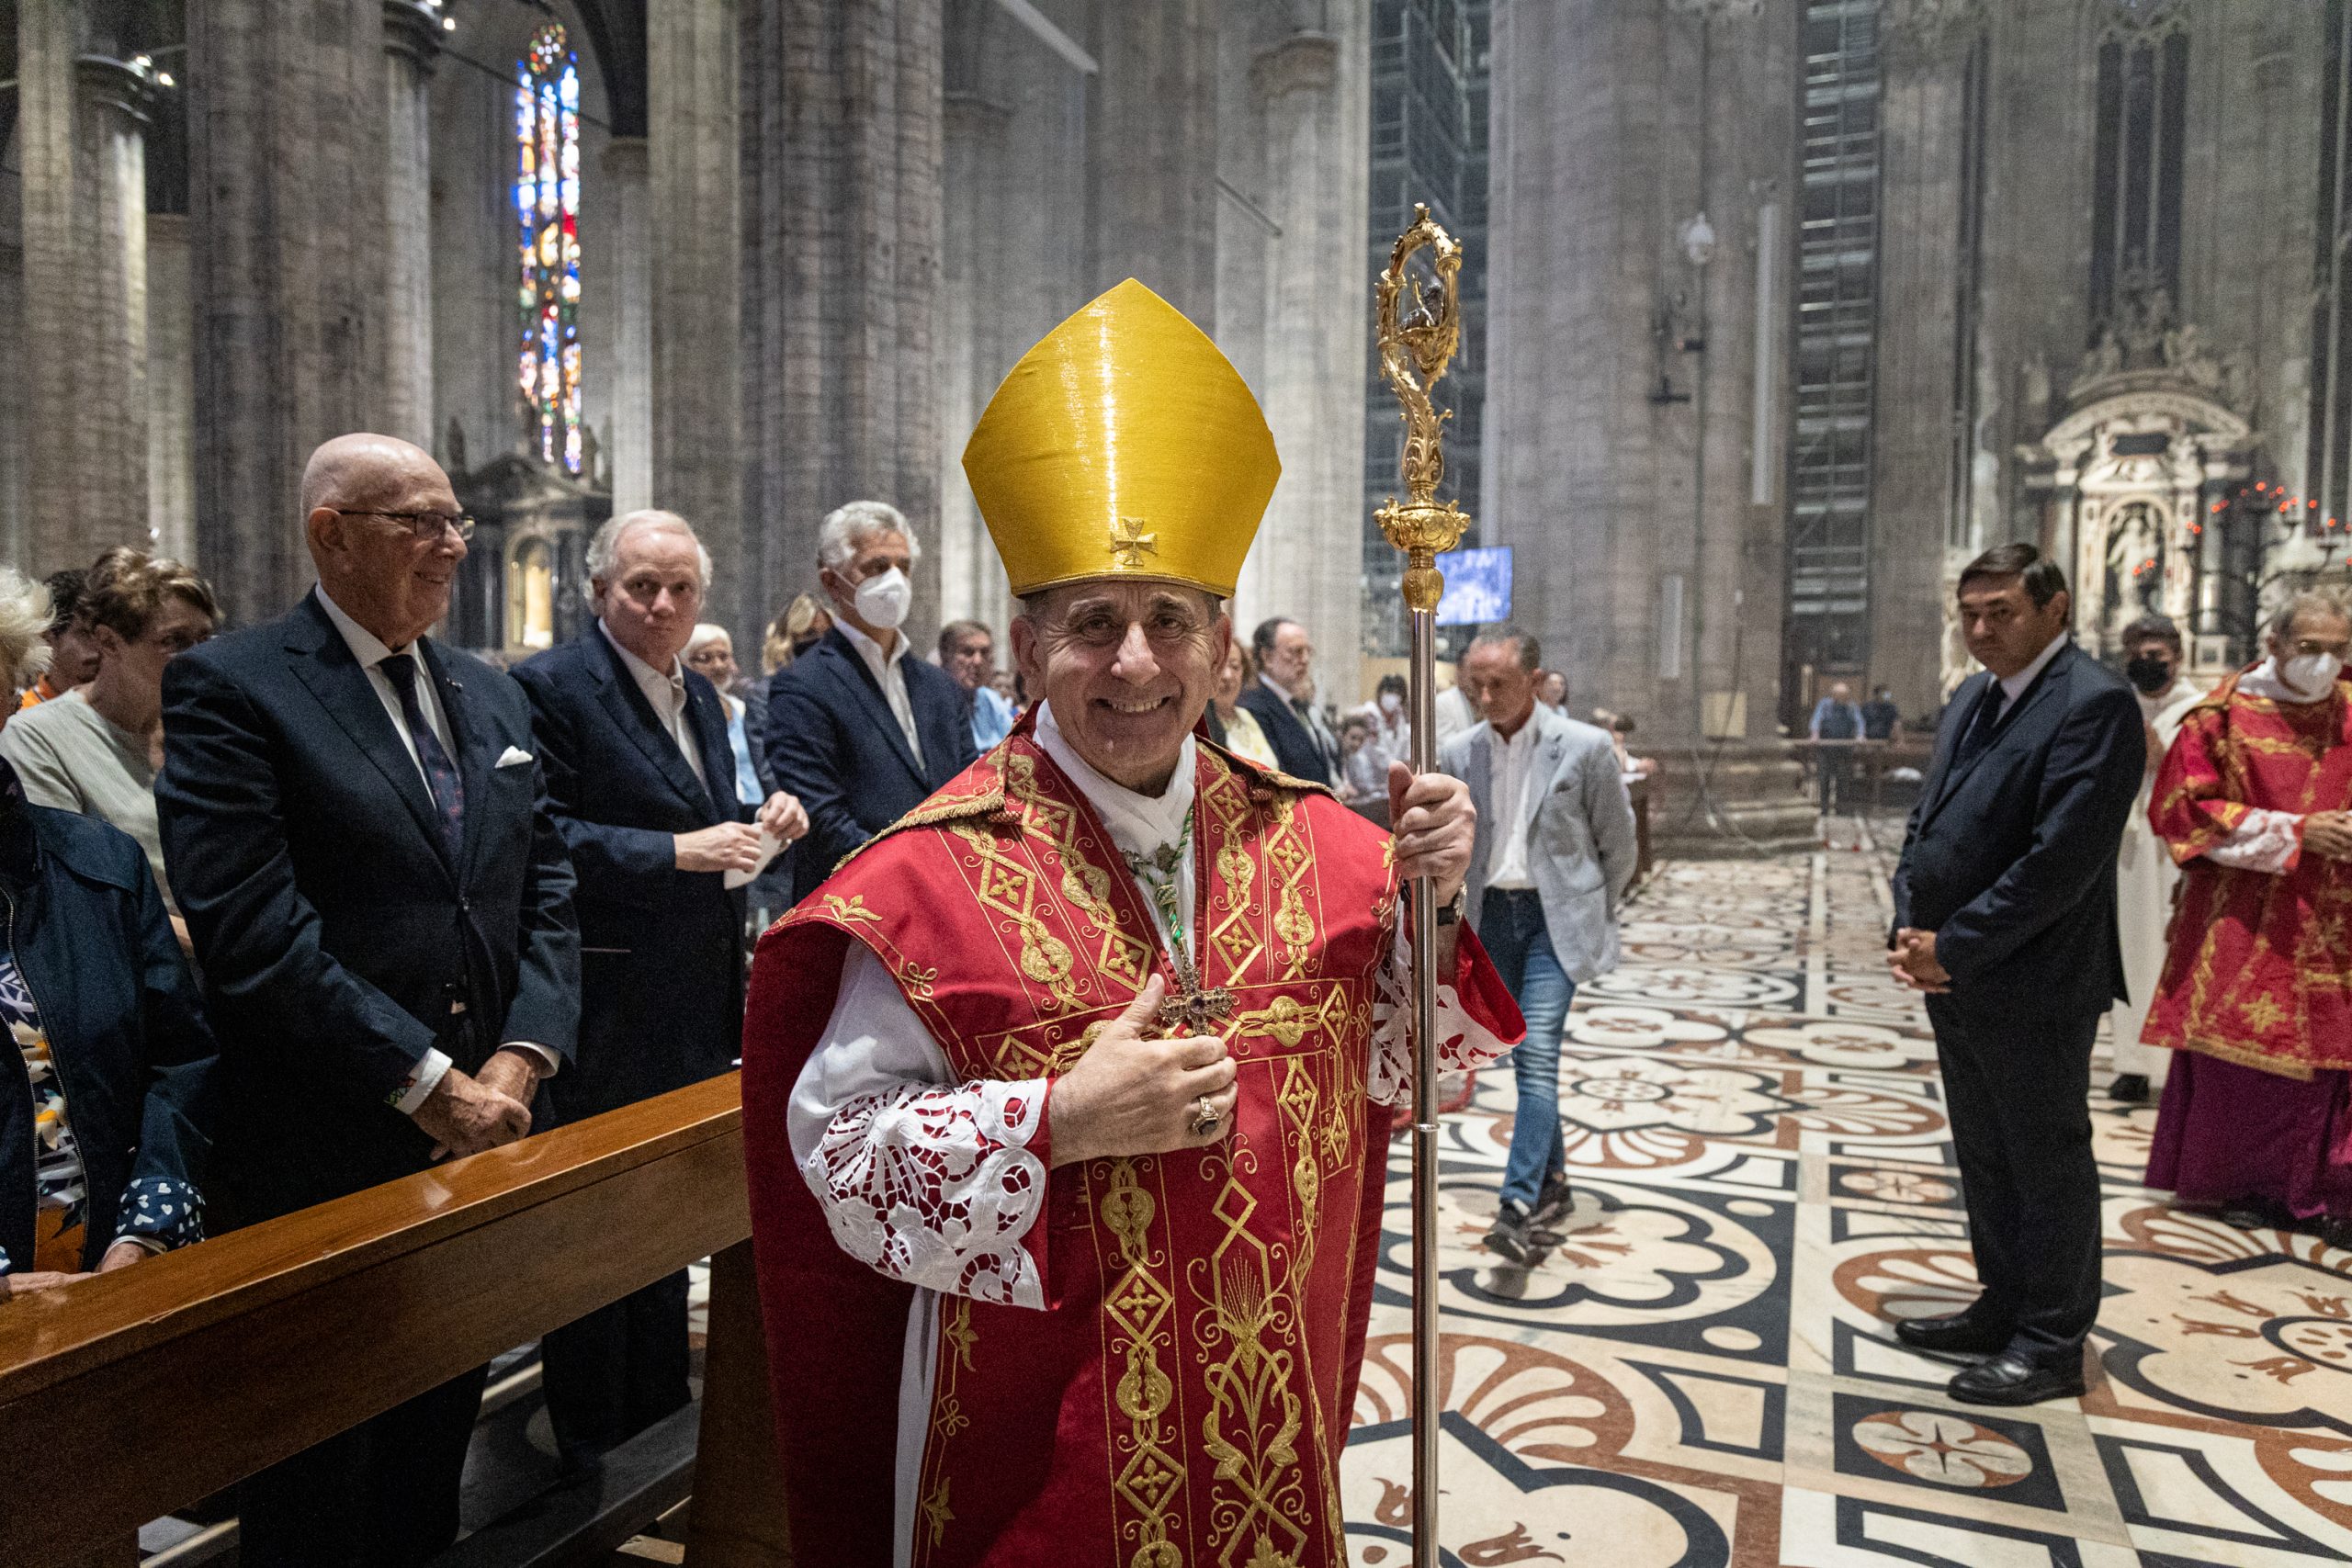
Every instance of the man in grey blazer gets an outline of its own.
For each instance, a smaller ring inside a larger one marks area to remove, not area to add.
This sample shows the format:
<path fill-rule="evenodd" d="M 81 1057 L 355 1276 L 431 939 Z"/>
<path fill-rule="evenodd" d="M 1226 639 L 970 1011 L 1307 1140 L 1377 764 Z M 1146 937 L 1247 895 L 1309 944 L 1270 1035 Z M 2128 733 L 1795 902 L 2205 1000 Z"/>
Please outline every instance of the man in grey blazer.
<path fill-rule="evenodd" d="M 1612 970 L 1618 959 L 1617 908 L 1637 867 L 1635 822 L 1609 735 L 1536 702 L 1542 652 L 1534 637 L 1506 625 L 1483 630 L 1461 662 L 1458 682 L 1483 720 L 1443 744 L 1440 766 L 1467 783 L 1478 816 L 1464 897 L 1465 916 L 1511 990 L 1528 1023 L 1525 1042 L 1516 1049 L 1517 1116 L 1496 1220 L 1485 1244 L 1514 1263 L 1527 1264 L 1572 1207 L 1558 1113 L 1558 1063 L 1565 1021 L 1577 985 Z"/>

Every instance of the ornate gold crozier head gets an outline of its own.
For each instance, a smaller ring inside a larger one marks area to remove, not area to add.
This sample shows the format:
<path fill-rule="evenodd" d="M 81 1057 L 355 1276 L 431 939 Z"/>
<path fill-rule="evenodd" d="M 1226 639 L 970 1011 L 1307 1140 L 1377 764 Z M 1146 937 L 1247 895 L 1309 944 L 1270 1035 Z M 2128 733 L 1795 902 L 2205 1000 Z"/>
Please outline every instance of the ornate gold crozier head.
<path fill-rule="evenodd" d="M 962 456 L 966 473 L 1017 597 L 1081 579 L 1130 578 L 1176 581 L 1229 598 L 1281 471 L 1271 432 L 1246 383 L 1206 335 L 1149 288 L 1130 278 L 1089 303 L 1046 335 L 1012 368 L 986 408 Z"/>
<path fill-rule="evenodd" d="M 1415 204 L 1415 223 L 1396 243 L 1388 265 L 1376 281 L 1377 337 L 1383 375 L 1401 406 L 1406 433 L 1401 466 L 1408 498 L 1401 504 L 1393 497 L 1374 513 L 1391 545 L 1408 557 L 1401 586 L 1408 610 L 1433 612 L 1443 592 L 1443 580 L 1434 564 L 1434 554 L 1454 548 L 1472 520 L 1453 502 L 1438 503 L 1435 492 L 1444 475 L 1443 427 L 1452 412 L 1436 409 L 1431 397 L 1457 348 L 1460 325 L 1459 285 L 1460 246 L 1431 217 L 1426 204 Z M 1424 247 L 1431 250 L 1437 297 L 1433 301 L 1408 264 Z"/>

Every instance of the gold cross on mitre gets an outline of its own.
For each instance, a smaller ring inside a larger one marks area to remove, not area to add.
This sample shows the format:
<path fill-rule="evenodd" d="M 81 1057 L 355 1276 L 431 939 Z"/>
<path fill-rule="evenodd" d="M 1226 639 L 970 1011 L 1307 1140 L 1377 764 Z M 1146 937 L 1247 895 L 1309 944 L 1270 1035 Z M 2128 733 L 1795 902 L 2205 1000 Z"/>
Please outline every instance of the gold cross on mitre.
<path fill-rule="evenodd" d="M 1110 547 L 1116 559 L 1116 565 L 1123 569 L 1135 570 L 1142 565 L 1141 557 L 1146 554 L 1158 555 L 1158 536 L 1156 532 L 1143 532 L 1143 519 L 1121 517 L 1112 526 L 1110 532 Z"/>

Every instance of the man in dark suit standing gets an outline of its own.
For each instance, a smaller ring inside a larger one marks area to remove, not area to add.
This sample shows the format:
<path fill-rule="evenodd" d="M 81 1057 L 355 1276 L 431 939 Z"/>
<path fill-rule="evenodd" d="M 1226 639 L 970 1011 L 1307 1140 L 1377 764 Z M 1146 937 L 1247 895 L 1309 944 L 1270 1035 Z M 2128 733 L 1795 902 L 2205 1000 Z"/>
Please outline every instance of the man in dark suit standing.
<path fill-rule="evenodd" d="M 2061 569 L 2027 544 L 1987 550 L 1962 572 L 1957 605 L 1969 650 L 1986 669 L 1962 684 L 1947 709 L 1894 881 L 1895 920 L 1888 964 L 1901 984 L 1927 993 L 1982 1293 L 1964 1312 L 1898 1323 L 1897 1337 L 1915 1348 L 1979 1357 L 1950 1383 L 1955 1399 L 2018 1405 L 2083 1393 L 2082 1350 L 2100 1297 L 2100 1201 L 2087 1109 L 2089 1058 L 2098 1020 L 2125 991 L 2116 913 L 2115 854 L 2145 761 L 2142 720 L 2130 686 L 2069 641 L 2070 598 Z"/>
<path fill-rule="evenodd" d="M 1294 620 L 1275 616 L 1261 623 L 1252 634 L 1252 650 L 1261 678 L 1242 692 L 1237 702 L 1255 716 L 1275 752 L 1279 770 L 1295 777 L 1336 787 L 1339 784 L 1340 745 L 1316 706 L 1311 664 L 1314 650 L 1305 628 Z"/>
<path fill-rule="evenodd" d="M 573 1122 L 729 1071 L 740 1051 L 743 997 L 745 893 L 725 880 L 760 869 L 763 834 L 783 846 L 805 834 L 807 820 L 790 795 L 741 802 L 726 717 L 715 686 L 682 662 L 709 583 L 710 559 L 685 520 L 670 512 L 639 511 L 605 522 L 588 545 L 589 602 L 598 619 L 574 640 L 533 658 L 514 671 L 528 696 L 551 810 L 575 866 L 582 958 L 582 1024 L 576 1065 L 547 1086 L 556 1121 Z M 580 1466 L 688 1403 L 687 1274 L 683 1269 L 546 1336 L 542 1342 L 544 1389 L 559 1452 L 569 1465 Z"/>
<path fill-rule="evenodd" d="M 909 610 L 918 547 L 904 516 L 886 503 L 861 500 L 840 507 L 823 521 L 819 540 L 820 580 L 831 599 L 834 625 L 815 648 L 775 674 L 771 683 L 766 742 L 771 776 L 804 806 L 811 827 L 793 877 L 793 900 L 804 898 L 842 860 L 976 761 L 978 754 L 962 693 L 947 673 L 912 656 L 901 626 Z"/>
<path fill-rule="evenodd" d="M 547 802 L 525 694 L 502 672 L 424 636 L 444 615 L 469 529 L 441 468 L 422 449 L 385 436 L 348 435 L 322 446 L 307 466 L 300 493 L 319 587 L 283 618 L 215 639 L 171 661 L 163 685 L 165 763 L 156 789 L 167 863 L 204 978 L 207 1009 L 221 1042 L 217 1181 L 232 1224 L 275 1217 L 524 1136 L 537 1082 L 571 1060 L 580 1004 L 572 874 Z M 462 1465 L 485 1381 L 480 1368 L 248 1480 L 242 1495 L 242 1562 L 255 1566 L 422 1562 L 455 1539 Z"/>

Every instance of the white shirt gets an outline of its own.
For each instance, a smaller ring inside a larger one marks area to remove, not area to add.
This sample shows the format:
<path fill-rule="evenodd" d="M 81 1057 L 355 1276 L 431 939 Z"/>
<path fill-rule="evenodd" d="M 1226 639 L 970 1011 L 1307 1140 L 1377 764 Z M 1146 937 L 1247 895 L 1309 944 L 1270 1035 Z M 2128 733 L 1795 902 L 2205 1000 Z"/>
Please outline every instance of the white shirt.
<path fill-rule="evenodd" d="M 918 764 L 924 761 L 903 668 L 910 646 L 902 631 L 896 635 L 893 650 L 886 657 L 879 644 L 839 615 L 834 623 L 876 678 Z"/>
<path fill-rule="evenodd" d="M 449 726 L 433 681 L 413 644 L 393 650 L 337 606 L 321 584 L 314 589 L 317 600 L 361 666 L 430 795 L 430 784 L 406 720 L 396 686 L 380 667 L 390 657 L 409 657 L 417 664 L 420 677 L 415 682 L 419 706 L 427 727 L 455 764 L 457 752 Z M 453 1064 L 446 1054 L 428 1046 L 392 1106 L 404 1114 L 413 1114 L 425 1100 Z M 541 1077 L 553 1077 L 561 1060 L 551 1049 L 533 1042 L 502 1042 L 502 1048 L 515 1047 L 533 1054 L 541 1063 Z"/>
<path fill-rule="evenodd" d="M 1508 740 L 1490 729 L 1488 743 L 1490 755 L 1489 803 L 1496 821 L 1490 843 L 1486 887 L 1490 890 L 1521 890 L 1533 887 L 1527 854 L 1530 797 L 1529 782 L 1540 728 L 1532 712 Z"/>
<path fill-rule="evenodd" d="M 1998 722 L 2032 684 L 2057 653 L 2069 640 L 2070 633 L 2062 630 L 2023 671 L 1998 682 L 2005 696 L 1995 715 L 1995 723 Z"/>
<path fill-rule="evenodd" d="M 707 785 L 704 761 L 689 715 L 688 696 L 680 661 L 673 657 L 671 671 L 665 675 L 621 644 L 600 616 L 597 628 L 621 660 L 659 721 L 683 754 L 697 780 Z"/>

